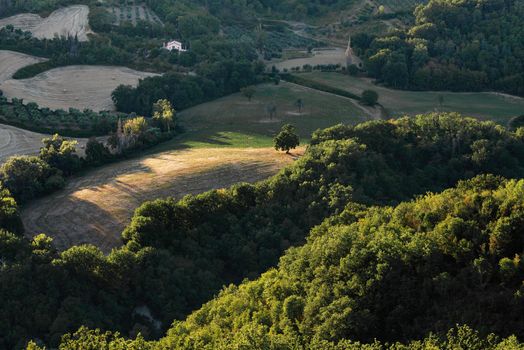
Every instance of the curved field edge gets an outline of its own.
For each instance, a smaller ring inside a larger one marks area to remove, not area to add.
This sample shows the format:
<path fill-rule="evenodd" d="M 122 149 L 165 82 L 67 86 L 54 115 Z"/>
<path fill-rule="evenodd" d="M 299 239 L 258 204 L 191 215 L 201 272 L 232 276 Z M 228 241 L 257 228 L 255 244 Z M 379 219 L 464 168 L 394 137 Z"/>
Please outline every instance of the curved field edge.
<path fill-rule="evenodd" d="M 22 216 L 28 237 L 44 232 L 52 236 L 57 247 L 63 249 L 79 244 L 90 243 L 107 252 L 121 244 L 120 233 L 129 221 L 135 209 L 144 201 L 169 196 L 180 198 L 187 194 L 198 194 L 212 189 L 225 188 L 239 182 L 255 182 L 273 175 L 281 168 L 293 161 L 294 157 L 266 148 L 257 149 L 201 148 L 159 153 L 155 155 L 121 162 L 98 169 L 69 181 L 65 189 L 44 198 L 34 201 L 22 209 Z M 299 149 L 295 155 L 302 153 L 303 149 Z"/>

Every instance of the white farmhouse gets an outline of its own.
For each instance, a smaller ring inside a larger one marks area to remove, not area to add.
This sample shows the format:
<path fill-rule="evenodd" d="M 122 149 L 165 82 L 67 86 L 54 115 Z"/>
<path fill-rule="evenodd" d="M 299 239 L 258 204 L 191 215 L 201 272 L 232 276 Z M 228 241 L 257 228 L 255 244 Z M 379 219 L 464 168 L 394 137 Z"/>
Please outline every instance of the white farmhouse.
<path fill-rule="evenodd" d="M 184 49 L 181 42 L 174 40 L 166 43 L 164 43 L 163 48 L 164 48 L 170 51 L 175 50 L 179 51 L 180 52 L 184 52 L 188 50 Z"/>

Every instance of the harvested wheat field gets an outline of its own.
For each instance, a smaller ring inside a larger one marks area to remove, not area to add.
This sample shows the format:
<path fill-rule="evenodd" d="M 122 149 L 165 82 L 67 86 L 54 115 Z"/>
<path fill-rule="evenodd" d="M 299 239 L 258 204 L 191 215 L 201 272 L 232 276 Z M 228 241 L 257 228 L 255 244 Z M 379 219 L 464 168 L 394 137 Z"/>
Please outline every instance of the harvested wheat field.
<path fill-rule="evenodd" d="M 105 66 L 95 66 L 79 65 L 56 68 L 42 73 L 32 78 L 17 80 L 12 79 L 1 83 L 0 88 L 6 97 L 11 97 L 23 98 L 25 102 L 36 102 L 39 106 L 54 109 L 67 109 L 71 107 L 81 110 L 88 108 L 94 111 L 111 110 L 115 109 L 111 96 L 112 91 L 120 84 L 136 86 L 139 80 L 157 74 L 137 71 L 125 67 Z"/>
<path fill-rule="evenodd" d="M 21 129 L 8 125 L 0 124 L 0 165 L 8 158 L 15 155 L 37 155 L 42 144 L 42 138 L 50 137 L 49 135 L 37 133 Z M 87 143 L 87 139 L 76 139 L 78 143 L 77 148 L 77 154 L 83 157 L 86 143 Z"/>
<path fill-rule="evenodd" d="M 15 155 L 28 155 L 37 154 L 42 144 L 41 139 L 48 136 L 46 135 L 32 132 L 10 126 L 0 124 L 0 163 L 4 162 L 9 157 Z"/>
<path fill-rule="evenodd" d="M 114 164 L 95 170 L 84 176 L 70 180 L 65 189 L 44 198 L 32 202 L 21 211 L 27 235 L 31 236 L 44 232 L 53 237 L 57 248 L 62 249 L 75 245 L 88 243 L 96 245 L 106 252 L 121 244 L 120 234 L 124 227 L 129 222 L 134 210 L 144 201 L 162 197 L 173 196 L 178 199 L 187 194 L 197 194 L 208 190 L 227 187 L 239 182 L 254 182 L 271 176 L 301 153 L 303 149 L 295 152 L 295 156 L 278 153 L 273 149 L 267 148 L 200 148 L 167 152 Z"/>
<path fill-rule="evenodd" d="M 56 10 L 44 19 L 37 14 L 29 13 L 20 14 L 6 18 L 0 20 L 0 27 L 4 27 L 8 25 L 12 25 L 16 28 L 31 32 L 34 37 L 41 39 L 51 39 L 57 36 L 77 36 L 79 41 L 88 41 L 87 34 L 92 32 L 89 28 L 88 21 L 89 7 L 84 5 L 75 5 Z"/>
<path fill-rule="evenodd" d="M 10 51 L 4 50 L 0 50 L 0 83 L 1 83 L 11 78 L 16 71 L 26 66 L 38 63 L 46 60 L 46 59 L 21 53 Z"/>

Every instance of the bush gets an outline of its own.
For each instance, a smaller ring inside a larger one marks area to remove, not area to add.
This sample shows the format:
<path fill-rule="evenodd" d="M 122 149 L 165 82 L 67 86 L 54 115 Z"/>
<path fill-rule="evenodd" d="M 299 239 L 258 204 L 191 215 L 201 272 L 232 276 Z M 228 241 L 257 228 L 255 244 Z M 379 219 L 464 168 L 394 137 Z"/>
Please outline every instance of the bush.
<path fill-rule="evenodd" d="M 364 90 L 362 93 L 361 100 L 363 104 L 370 106 L 374 106 L 378 101 L 379 96 L 377 92 L 373 90 Z"/>

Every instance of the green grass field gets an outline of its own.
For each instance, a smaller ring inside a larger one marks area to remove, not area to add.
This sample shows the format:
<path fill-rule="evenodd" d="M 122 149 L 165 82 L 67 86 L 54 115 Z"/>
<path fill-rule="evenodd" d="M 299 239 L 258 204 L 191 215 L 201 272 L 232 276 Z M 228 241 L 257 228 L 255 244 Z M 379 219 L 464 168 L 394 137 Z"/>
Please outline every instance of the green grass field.
<path fill-rule="evenodd" d="M 266 84 L 257 86 L 255 96 L 250 101 L 240 94 L 234 94 L 183 111 L 178 114 L 178 121 L 185 130 L 183 134 L 171 141 L 161 145 L 162 149 L 171 149 L 175 147 L 207 147 L 213 146 L 234 147 L 267 147 L 273 145 L 272 139 L 283 124 L 288 123 L 295 125 L 303 143 L 308 142 L 311 133 L 317 129 L 331 126 L 340 123 L 358 123 L 369 119 L 364 112 L 349 99 L 316 91 L 284 82 L 278 85 Z M 274 104 L 277 108 L 276 115 L 271 119 L 266 109 L 269 104 Z M 304 102 L 302 113 L 298 113 L 295 103 L 300 97 Z"/>
<path fill-rule="evenodd" d="M 392 118 L 405 115 L 413 115 L 435 111 L 455 111 L 467 116 L 471 116 L 486 120 L 492 120 L 505 126 L 512 117 L 524 114 L 524 99 L 522 98 L 493 93 L 465 93 L 443 92 L 426 92 L 394 90 L 375 85 L 368 79 L 359 78 L 335 73 L 312 72 L 301 74 L 300 76 L 358 94 L 367 88 L 379 92 L 379 101 L 387 110 Z M 439 96 L 443 96 L 445 100 L 441 108 L 439 104 Z"/>

